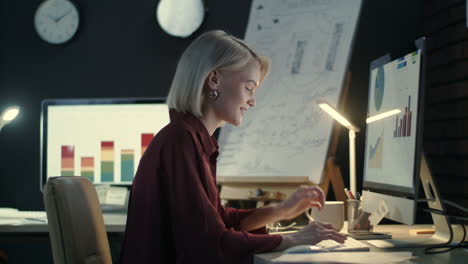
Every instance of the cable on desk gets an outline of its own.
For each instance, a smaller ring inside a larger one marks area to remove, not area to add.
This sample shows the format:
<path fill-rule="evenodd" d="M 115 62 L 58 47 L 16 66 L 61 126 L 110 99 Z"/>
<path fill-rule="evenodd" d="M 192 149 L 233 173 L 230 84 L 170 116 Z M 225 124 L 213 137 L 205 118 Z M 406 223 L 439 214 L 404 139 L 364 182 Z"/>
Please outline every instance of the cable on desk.
<path fill-rule="evenodd" d="M 437 214 L 442 215 L 450 219 L 449 223 L 452 222 L 455 224 L 460 224 L 463 230 L 463 234 L 462 238 L 459 243 L 455 245 L 451 245 L 453 238 L 453 229 L 450 223 L 449 225 L 450 237 L 448 242 L 443 244 L 427 247 L 424 251 L 425 254 L 434 254 L 447 252 L 459 248 L 463 248 L 468 249 L 468 244 L 465 240 L 467 236 L 467 231 L 464 225 L 466 223 L 468 223 L 468 215 L 453 214 L 448 212 L 444 209 L 444 211 L 436 209 L 430 208 L 424 208 L 423 210 L 428 212 Z M 464 213 L 468 213 L 468 209 L 464 207 L 450 201 L 443 200 L 444 205 L 449 205 L 454 207 L 464 212 Z"/>

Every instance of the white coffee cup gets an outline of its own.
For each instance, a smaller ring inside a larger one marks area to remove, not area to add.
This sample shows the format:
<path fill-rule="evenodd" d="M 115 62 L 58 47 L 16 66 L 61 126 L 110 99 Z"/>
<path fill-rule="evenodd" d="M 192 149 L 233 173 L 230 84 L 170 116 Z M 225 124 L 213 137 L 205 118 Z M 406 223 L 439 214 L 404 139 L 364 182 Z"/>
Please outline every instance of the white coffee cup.
<path fill-rule="evenodd" d="M 336 230 L 340 231 L 344 224 L 344 201 L 326 201 L 324 206 L 321 211 L 315 207 L 306 211 L 306 215 L 311 221 L 315 221 L 327 223 L 331 224 Z"/>

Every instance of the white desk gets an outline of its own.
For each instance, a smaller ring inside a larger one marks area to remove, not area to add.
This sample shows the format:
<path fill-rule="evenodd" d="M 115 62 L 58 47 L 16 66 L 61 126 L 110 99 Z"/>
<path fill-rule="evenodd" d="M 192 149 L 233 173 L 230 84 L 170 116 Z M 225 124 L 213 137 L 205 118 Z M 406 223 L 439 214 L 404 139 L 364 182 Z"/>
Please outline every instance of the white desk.
<path fill-rule="evenodd" d="M 48 227 L 46 222 L 34 221 L 29 221 L 26 223 L 19 221 L 17 223 L 11 224 L 0 224 L 0 233 L 7 234 L 11 234 L 26 233 L 30 234 L 39 233 L 48 233 Z M 105 227 L 107 232 L 114 233 L 123 233 L 125 230 L 126 220 L 127 214 L 108 213 L 104 213 L 103 215 Z"/>
<path fill-rule="evenodd" d="M 458 249 L 445 253 L 430 255 L 424 255 L 424 248 L 408 249 L 403 249 L 393 249 L 393 251 L 411 251 L 418 259 L 414 259 L 412 263 L 437 264 L 457 264 L 468 263 L 468 250 L 462 249 Z M 405 225 L 380 225 L 373 230 L 376 232 L 391 232 L 394 238 L 405 238 L 412 237 L 409 232 L 410 229 L 425 229 L 433 227 L 430 225 L 415 225 L 411 226 Z M 255 254 L 254 259 L 254 264 L 267 264 L 272 263 L 271 260 L 280 256 L 283 252 L 272 252 L 270 253 Z M 375 247 L 371 245 L 370 251 L 375 252 L 384 252 L 388 250 Z M 428 237 L 432 235 L 416 235 L 419 237 Z"/>

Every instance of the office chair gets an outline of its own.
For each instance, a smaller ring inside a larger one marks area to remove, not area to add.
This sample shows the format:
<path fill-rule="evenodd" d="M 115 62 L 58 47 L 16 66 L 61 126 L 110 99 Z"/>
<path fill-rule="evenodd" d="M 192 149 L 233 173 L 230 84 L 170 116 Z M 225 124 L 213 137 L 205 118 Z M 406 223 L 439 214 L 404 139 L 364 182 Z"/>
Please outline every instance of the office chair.
<path fill-rule="evenodd" d="M 74 176 L 68 177 L 50 177 L 44 187 L 43 198 L 47 215 L 48 221 L 49 234 L 52 248 L 54 263 L 59 264 L 111 264 L 112 262 L 107 234 L 105 228 L 102 214 L 96 191 L 93 185 L 87 178 Z"/>

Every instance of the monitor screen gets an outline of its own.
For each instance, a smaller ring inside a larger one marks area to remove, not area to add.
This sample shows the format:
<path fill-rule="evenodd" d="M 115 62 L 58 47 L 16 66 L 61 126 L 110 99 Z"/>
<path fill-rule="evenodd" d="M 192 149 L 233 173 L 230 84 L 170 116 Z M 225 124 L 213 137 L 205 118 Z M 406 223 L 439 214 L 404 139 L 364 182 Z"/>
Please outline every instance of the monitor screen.
<path fill-rule="evenodd" d="M 89 178 L 94 184 L 112 184 L 127 185 L 131 184 L 141 157 L 156 133 L 169 123 L 169 115 L 167 106 L 164 98 L 124 98 L 122 99 L 50 99 L 42 101 L 41 130 L 41 189 L 49 177 L 60 176 L 83 176 Z"/>
<path fill-rule="evenodd" d="M 389 55 L 378 60 L 371 65 L 367 116 L 369 117 L 392 110 L 397 109 L 402 112 L 367 124 L 365 149 L 364 180 L 364 186 L 383 191 L 402 193 L 412 197 L 415 193 L 415 179 L 420 179 L 413 177 L 419 173 L 420 158 L 421 114 L 420 93 L 422 65 L 422 49 L 417 48 L 399 58 L 391 61 Z"/>

